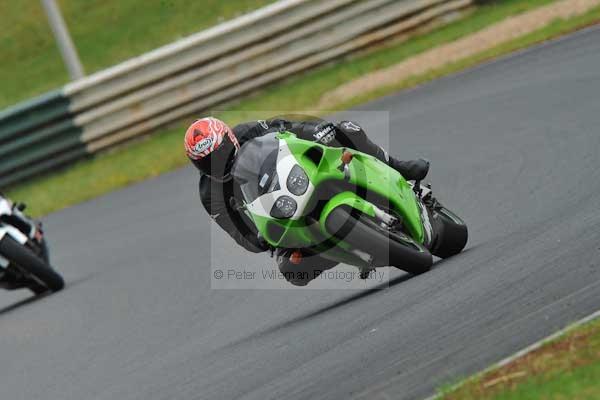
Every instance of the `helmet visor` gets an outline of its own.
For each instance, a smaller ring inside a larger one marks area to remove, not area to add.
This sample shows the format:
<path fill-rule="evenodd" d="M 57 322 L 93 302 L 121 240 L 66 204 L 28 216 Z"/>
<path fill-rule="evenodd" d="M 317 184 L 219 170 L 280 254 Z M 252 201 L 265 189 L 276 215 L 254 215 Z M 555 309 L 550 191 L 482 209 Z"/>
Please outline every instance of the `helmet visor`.
<path fill-rule="evenodd" d="M 219 146 L 218 148 L 203 158 L 196 160 L 192 160 L 193 163 L 201 172 L 214 178 L 221 179 L 225 178 L 229 171 L 230 163 L 235 153 L 236 148 L 230 140 L 227 137 Z"/>

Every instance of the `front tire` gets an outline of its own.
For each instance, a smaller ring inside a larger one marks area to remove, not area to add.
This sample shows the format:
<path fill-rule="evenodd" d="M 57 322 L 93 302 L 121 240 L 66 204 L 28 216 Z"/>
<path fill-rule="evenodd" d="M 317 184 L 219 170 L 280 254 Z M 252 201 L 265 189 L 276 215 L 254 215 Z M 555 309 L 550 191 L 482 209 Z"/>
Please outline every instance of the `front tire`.
<path fill-rule="evenodd" d="M 0 253 L 12 263 L 16 264 L 21 270 L 31 275 L 35 282 L 29 287 L 36 295 L 49 290 L 53 292 L 59 291 L 63 289 L 65 284 L 63 278 L 29 248 L 21 244 L 6 234 L 0 242 Z"/>
<path fill-rule="evenodd" d="M 381 227 L 373 220 L 364 214 L 356 212 L 351 207 L 339 206 L 330 213 L 325 223 L 325 228 L 329 234 L 349 244 L 355 249 L 373 256 L 373 267 L 388 266 L 393 266 L 413 274 L 420 274 L 428 271 L 433 264 L 433 258 L 430 252 L 423 246 L 401 232 L 392 232 Z"/>

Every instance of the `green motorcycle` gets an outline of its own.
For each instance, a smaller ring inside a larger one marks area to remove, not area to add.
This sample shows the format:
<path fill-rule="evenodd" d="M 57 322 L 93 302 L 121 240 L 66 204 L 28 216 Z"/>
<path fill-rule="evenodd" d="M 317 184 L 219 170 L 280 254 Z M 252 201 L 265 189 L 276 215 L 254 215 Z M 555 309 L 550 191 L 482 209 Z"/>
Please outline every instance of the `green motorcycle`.
<path fill-rule="evenodd" d="M 293 132 L 283 131 L 252 139 L 241 148 L 232 169 L 232 175 L 239 185 L 244 202 L 236 204 L 256 227 L 262 239 L 274 248 L 293 249 L 296 256 L 318 255 L 334 261 L 358 267 L 365 278 L 376 267 L 393 266 L 414 274 L 427 272 L 433 264 L 433 255 L 444 258 L 457 254 L 465 247 L 468 235 L 466 224 L 457 216 L 439 203 L 427 208 L 424 199 L 431 195 L 429 187 L 406 181 L 402 175 L 374 157 L 351 149 L 330 147 L 297 138 Z"/>

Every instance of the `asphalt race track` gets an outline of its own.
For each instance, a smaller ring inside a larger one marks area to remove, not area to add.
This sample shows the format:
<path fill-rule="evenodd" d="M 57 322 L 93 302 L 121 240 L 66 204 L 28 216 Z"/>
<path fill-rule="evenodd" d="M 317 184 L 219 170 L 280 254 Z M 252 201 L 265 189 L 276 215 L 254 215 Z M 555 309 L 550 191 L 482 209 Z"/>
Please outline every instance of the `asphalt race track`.
<path fill-rule="evenodd" d="M 600 28 L 593 28 L 575 35 L 419 88 L 366 105 L 361 110 L 388 110 L 392 125 L 391 152 L 405 158 L 425 156 L 434 162 L 430 178 L 441 200 L 469 222 L 471 238 L 466 253 L 436 264 L 432 272 L 413 278 L 394 270 L 387 290 L 210 290 L 214 260 L 232 265 L 251 261 L 272 265 L 267 255 L 247 256 L 224 236 L 212 237 L 218 257 L 211 254 L 209 220 L 197 200 L 196 173 L 189 167 L 49 216 L 45 221 L 56 266 L 64 273 L 69 285 L 64 292 L 30 302 L 27 292 L 0 293 L 0 383 L 2 398 L 34 400 L 128 399 L 415 399 L 429 396 L 435 388 L 484 367 L 600 308 Z M 385 121 L 359 120 L 381 142 Z M 345 282 L 335 282 L 339 289 L 346 287 Z"/>

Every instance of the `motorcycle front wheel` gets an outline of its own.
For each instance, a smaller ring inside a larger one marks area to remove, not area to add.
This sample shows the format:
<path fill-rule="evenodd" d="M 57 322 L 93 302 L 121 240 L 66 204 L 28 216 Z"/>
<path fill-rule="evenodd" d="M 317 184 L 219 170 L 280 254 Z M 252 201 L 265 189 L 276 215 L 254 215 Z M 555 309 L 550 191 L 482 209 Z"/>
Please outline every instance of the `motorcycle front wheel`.
<path fill-rule="evenodd" d="M 62 290 L 65 284 L 63 279 L 54 269 L 27 247 L 21 244 L 6 234 L 0 242 L 0 254 L 28 275 L 35 281 L 29 288 L 37 295 L 43 292 L 50 291 L 54 292 Z"/>
<path fill-rule="evenodd" d="M 374 257 L 372 262 L 374 267 L 387 266 L 393 266 L 413 274 L 420 274 L 428 271 L 433 264 L 433 258 L 430 252 L 423 246 L 404 233 L 387 230 L 368 216 L 355 211 L 351 207 L 339 206 L 330 213 L 325 223 L 325 228 L 330 235 L 349 244 L 353 248 Z"/>

